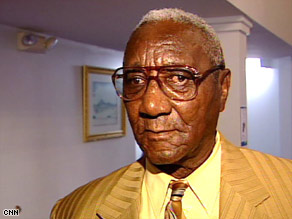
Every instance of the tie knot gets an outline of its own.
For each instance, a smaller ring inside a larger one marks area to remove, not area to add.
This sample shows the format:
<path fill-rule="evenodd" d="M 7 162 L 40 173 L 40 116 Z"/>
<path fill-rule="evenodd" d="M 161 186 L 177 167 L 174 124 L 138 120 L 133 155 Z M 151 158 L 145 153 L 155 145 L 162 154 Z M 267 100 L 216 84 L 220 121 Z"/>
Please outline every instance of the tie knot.
<path fill-rule="evenodd" d="M 170 186 L 172 190 L 181 189 L 186 189 L 188 187 L 188 183 L 184 180 L 180 180 L 174 181 L 174 180 L 172 181 Z"/>
<path fill-rule="evenodd" d="M 181 200 L 181 199 L 183 196 L 185 191 L 188 187 L 189 186 L 188 183 L 182 180 L 177 180 L 179 181 L 172 181 L 170 186 L 172 190 L 171 196 L 171 200 L 173 201 L 177 201 Z"/>

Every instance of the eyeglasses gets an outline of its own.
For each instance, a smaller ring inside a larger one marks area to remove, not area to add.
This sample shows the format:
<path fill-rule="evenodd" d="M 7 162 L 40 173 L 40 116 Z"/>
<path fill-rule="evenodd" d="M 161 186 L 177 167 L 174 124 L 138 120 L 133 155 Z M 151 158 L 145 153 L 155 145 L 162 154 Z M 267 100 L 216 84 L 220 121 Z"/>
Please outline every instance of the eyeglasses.
<path fill-rule="evenodd" d="M 170 66 L 158 66 L 136 67 L 121 67 L 115 70 L 114 74 L 112 76 L 112 80 L 118 96 L 127 101 L 135 100 L 140 98 L 144 95 L 151 80 L 155 80 L 158 84 L 160 88 L 166 96 L 173 100 L 191 100 L 195 98 L 197 94 L 198 88 L 201 82 L 206 78 L 212 73 L 220 69 L 224 69 L 226 67 L 224 65 L 220 65 L 207 70 L 207 71 L 201 73 L 196 69 L 190 66 L 184 65 L 172 65 Z M 153 71 L 157 71 L 157 76 L 150 76 L 148 71 Z"/>

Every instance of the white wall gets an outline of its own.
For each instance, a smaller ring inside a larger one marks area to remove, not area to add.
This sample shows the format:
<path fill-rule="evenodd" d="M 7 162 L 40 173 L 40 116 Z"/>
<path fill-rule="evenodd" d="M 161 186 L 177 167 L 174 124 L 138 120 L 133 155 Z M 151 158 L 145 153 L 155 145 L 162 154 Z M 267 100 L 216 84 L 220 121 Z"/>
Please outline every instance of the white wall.
<path fill-rule="evenodd" d="M 16 37 L 17 29 L 4 26 L 0 26 L 0 170 L 0 201 L 1 211 L 5 208 L 13 208 L 17 205 L 21 205 L 22 211 L 20 218 L 48 218 L 51 209 L 55 201 L 67 194 L 77 187 L 129 163 L 135 159 L 135 143 L 130 128 L 126 137 L 87 143 L 82 143 L 82 88 L 81 65 L 88 65 L 115 68 L 122 64 L 122 52 L 102 48 L 62 39 L 54 49 L 45 54 L 36 54 L 17 51 L 16 46 Z"/>
<path fill-rule="evenodd" d="M 247 64 L 247 91 L 248 113 L 248 143 L 250 148 L 282 157 L 292 159 L 292 77 L 291 75 L 292 71 L 292 66 L 291 57 L 282 57 L 270 61 L 270 69 L 264 68 L 258 69 L 256 68 L 250 69 Z"/>
<path fill-rule="evenodd" d="M 248 120 L 248 144 L 250 148 L 275 155 L 280 156 L 281 154 L 279 138 L 279 126 L 280 128 L 279 119 L 279 73 L 274 69 L 269 69 L 261 67 L 260 59 L 247 59 L 247 98 Z"/>
<path fill-rule="evenodd" d="M 280 58 L 274 60 L 273 66 L 279 71 L 279 97 L 280 127 L 279 131 L 280 133 L 280 139 L 281 155 L 287 158 L 292 159 L 292 56 L 288 57 L 284 57 Z"/>

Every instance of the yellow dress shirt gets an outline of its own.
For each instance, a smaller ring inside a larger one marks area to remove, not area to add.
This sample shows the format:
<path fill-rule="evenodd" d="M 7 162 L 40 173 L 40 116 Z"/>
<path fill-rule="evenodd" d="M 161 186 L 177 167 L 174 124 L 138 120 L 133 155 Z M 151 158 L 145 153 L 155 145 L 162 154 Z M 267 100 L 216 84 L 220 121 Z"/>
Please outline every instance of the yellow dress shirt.
<path fill-rule="evenodd" d="M 219 131 L 217 132 L 216 143 L 212 152 L 208 159 L 195 171 L 187 177 L 185 178 L 188 182 L 190 186 L 185 192 L 185 194 L 182 200 L 182 205 L 184 213 L 187 219 L 219 219 L 220 178 L 221 170 L 221 148 Z M 146 159 L 146 171 L 144 177 L 142 186 L 141 207 L 139 215 L 139 219 L 164 219 L 165 207 L 170 199 L 171 191 L 168 187 L 171 180 L 176 180 L 175 178 L 159 170 L 148 161 Z"/>

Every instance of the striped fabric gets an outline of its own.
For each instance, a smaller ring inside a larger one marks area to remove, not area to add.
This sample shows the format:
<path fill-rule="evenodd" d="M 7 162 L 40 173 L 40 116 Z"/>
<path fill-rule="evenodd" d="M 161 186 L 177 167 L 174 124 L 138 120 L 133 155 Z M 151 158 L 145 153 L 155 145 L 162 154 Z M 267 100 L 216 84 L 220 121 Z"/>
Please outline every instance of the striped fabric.
<path fill-rule="evenodd" d="M 226 145 L 222 151 L 222 157 L 220 197 L 220 218 L 228 219 L 243 218 L 292 218 L 292 161 L 276 157 L 259 152 L 247 149 L 240 149 L 233 147 L 227 140 L 223 139 L 224 145 Z"/>
<path fill-rule="evenodd" d="M 230 143 L 221 135 L 222 153 L 220 199 L 220 218 L 224 219 L 267 218 L 292 218 L 292 161 L 276 157 L 252 150 L 235 147 Z M 51 215 L 51 219 L 74 219 L 78 218 L 85 219 L 97 218 L 112 219 L 116 218 L 123 219 L 137 219 L 139 214 L 140 196 L 143 178 L 145 170 L 143 161 L 140 161 L 123 168 L 103 178 L 98 179 L 87 184 L 79 188 L 58 202 L 53 209 Z"/>

